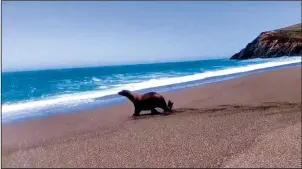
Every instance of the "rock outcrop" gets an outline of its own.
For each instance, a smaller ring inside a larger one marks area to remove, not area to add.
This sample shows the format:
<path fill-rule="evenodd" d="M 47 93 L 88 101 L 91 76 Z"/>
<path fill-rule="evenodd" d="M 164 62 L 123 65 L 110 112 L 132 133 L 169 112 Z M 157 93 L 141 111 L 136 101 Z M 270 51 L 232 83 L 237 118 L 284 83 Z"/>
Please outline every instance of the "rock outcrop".
<path fill-rule="evenodd" d="M 243 49 L 239 52 L 232 56 L 230 59 L 239 60 L 257 58 L 272 58 L 286 56 L 302 56 L 302 33 L 301 24 L 297 24 L 292 26 L 276 30 L 271 31 L 263 32 L 255 39 L 251 42 Z"/>

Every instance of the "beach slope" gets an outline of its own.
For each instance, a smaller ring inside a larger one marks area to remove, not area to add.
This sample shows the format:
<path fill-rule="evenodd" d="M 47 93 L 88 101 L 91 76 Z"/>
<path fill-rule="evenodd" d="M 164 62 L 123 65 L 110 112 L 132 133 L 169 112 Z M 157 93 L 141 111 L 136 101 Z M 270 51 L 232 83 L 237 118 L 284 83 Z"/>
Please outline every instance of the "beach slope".
<path fill-rule="evenodd" d="M 2 130 L 2 167 L 141 167 L 259 167 L 294 167 L 301 168 L 301 67 L 299 66 L 246 76 L 240 78 L 163 94 L 166 98 L 174 101 L 175 111 L 168 115 L 158 115 L 154 116 L 144 115 L 135 120 L 130 117 L 133 112 L 133 105 L 129 102 L 121 105 L 90 111 L 70 114 L 58 115 L 52 117 L 15 124 L 4 124 Z"/>

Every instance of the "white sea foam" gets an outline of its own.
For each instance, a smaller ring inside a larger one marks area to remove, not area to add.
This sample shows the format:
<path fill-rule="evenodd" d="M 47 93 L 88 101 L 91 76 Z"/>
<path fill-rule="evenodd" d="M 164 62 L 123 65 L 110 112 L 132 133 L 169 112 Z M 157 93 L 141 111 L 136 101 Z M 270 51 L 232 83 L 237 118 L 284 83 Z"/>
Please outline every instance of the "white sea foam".
<path fill-rule="evenodd" d="M 271 62 L 261 63 L 252 64 L 244 66 L 232 67 L 220 70 L 213 71 L 209 71 L 192 75 L 177 77 L 166 78 L 152 79 L 146 81 L 128 84 L 125 84 L 120 86 L 118 85 L 114 88 L 106 90 L 76 93 L 74 94 L 65 94 L 54 97 L 46 97 L 41 100 L 24 102 L 19 103 L 7 104 L 2 105 L 2 112 L 3 118 L 10 116 L 20 116 L 32 112 L 29 110 L 37 110 L 42 109 L 46 107 L 54 107 L 62 105 L 77 105 L 84 102 L 90 102 L 97 98 L 112 95 L 123 89 L 134 90 L 132 91 L 155 87 L 159 87 L 168 85 L 181 83 L 194 81 L 217 76 L 228 75 L 236 73 L 247 72 L 260 69 L 278 66 L 301 62 L 301 57 L 296 57 L 292 58 L 285 58 L 277 60 Z"/>
<path fill-rule="evenodd" d="M 95 77 L 93 77 L 92 80 L 96 82 L 102 81 L 101 80 Z"/>

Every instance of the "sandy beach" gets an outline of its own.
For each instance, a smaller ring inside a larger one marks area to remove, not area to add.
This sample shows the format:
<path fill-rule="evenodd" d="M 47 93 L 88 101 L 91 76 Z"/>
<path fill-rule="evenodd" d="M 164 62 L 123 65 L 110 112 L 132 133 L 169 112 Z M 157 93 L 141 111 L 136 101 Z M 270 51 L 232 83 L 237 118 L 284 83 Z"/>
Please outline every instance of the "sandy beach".
<path fill-rule="evenodd" d="M 209 167 L 274 167 L 279 168 L 284 167 L 301 168 L 301 67 L 299 66 L 246 76 L 240 78 L 162 94 L 174 102 L 174 111 L 168 115 L 143 115 L 136 119 L 132 119 L 133 105 L 129 102 L 123 104 L 91 111 L 57 115 L 47 118 L 27 121 L 22 123 L 2 125 L 2 167 L 122 167 L 138 167 L 142 168 L 169 167 L 196 167 L 200 168 Z"/>

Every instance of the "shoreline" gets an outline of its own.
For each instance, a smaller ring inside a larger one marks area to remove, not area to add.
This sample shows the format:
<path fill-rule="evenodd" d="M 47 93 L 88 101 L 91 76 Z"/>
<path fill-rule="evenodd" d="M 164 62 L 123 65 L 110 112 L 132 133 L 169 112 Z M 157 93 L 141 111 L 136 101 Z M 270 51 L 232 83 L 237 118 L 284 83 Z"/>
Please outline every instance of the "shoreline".
<path fill-rule="evenodd" d="M 293 67 L 301 66 L 301 62 L 299 63 L 293 63 L 289 64 L 270 67 L 244 72 L 236 73 L 214 77 L 186 82 L 157 87 L 153 87 L 145 89 L 135 91 L 141 93 L 152 91 L 154 91 L 162 93 L 166 93 L 175 92 L 188 89 L 193 87 L 206 85 L 218 83 L 239 78 L 247 76 L 271 71 Z M 44 109 L 37 113 L 28 115 L 14 119 L 10 118 L 7 120 L 2 119 L 2 123 L 5 124 L 23 123 L 24 122 L 36 119 L 47 118 L 61 114 L 69 114 L 78 113 L 95 110 L 119 105 L 120 104 L 124 104 L 128 100 L 115 95 L 109 95 L 96 99 L 94 102 L 81 105 L 75 107 L 65 108 L 61 110 L 52 111 L 48 113 L 43 113 Z M 104 99 L 105 97 L 105 103 L 98 101 Z"/>
<path fill-rule="evenodd" d="M 255 74 L 220 82 L 164 93 L 166 100 L 171 99 L 174 103 L 175 112 L 166 116 L 142 116 L 136 120 L 131 119 L 133 107 L 131 103 L 127 102 L 119 105 L 78 113 L 62 114 L 40 119 L 35 119 L 21 123 L 7 124 L 2 125 L 2 157 L 3 167 L 233 167 L 240 167 L 244 166 L 251 167 L 301 167 L 301 66 L 297 66 Z M 259 151 L 265 152 L 258 157 Z"/>

